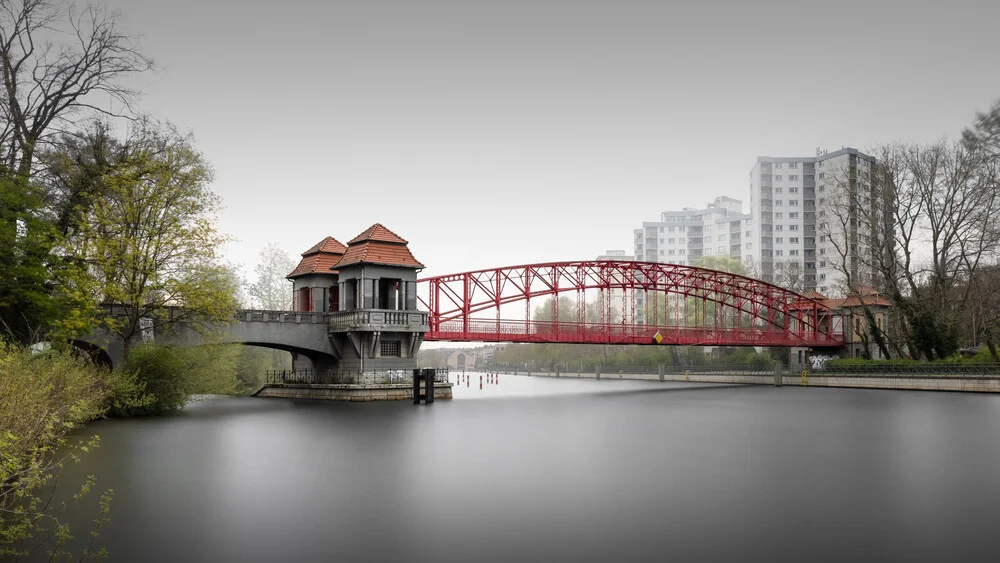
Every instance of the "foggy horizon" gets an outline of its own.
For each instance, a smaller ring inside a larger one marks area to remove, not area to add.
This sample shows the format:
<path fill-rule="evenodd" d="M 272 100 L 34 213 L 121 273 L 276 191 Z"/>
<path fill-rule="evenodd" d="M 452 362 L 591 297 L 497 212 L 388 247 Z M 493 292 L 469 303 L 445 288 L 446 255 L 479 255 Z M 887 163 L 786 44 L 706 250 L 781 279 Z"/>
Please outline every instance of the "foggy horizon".
<path fill-rule="evenodd" d="M 336 2 L 320 5 L 299 0 L 285 3 L 110 0 L 161 70 L 141 78 L 140 110 L 190 131 L 216 171 L 213 189 L 224 199 L 219 229 L 235 237 L 227 256 L 249 276 L 264 244 L 273 240 L 293 258 L 329 234 L 344 243 L 377 221 L 402 236 L 430 275 L 532 262 L 589 259 L 614 248 L 632 252 L 632 229 L 668 210 L 702 206 L 719 195 L 748 201 L 748 175 L 758 156 L 813 156 L 817 149 L 868 148 L 883 142 L 952 139 L 1000 97 L 1000 77 L 989 70 L 1000 43 L 990 26 L 1000 14 L 998 4 L 969 1 L 947 3 L 873 2 L 810 3 L 788 2 Z"/>

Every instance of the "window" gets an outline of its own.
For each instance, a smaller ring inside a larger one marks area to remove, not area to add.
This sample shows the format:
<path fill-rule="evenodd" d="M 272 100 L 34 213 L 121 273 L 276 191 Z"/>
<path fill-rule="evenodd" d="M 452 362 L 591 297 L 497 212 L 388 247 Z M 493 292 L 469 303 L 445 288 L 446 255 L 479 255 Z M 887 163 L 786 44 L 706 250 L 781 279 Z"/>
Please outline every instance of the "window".
<path fill-rule="evenodd" d="M 795 249 L 793 249 L 789 251 L 789 255 L 794 256 L 798 256 L 799 254 L 799 250 Z"/>
<path fill-rule="evenodd" d="M 825 274 L 820 274 L 819 277 L 820 280 L 825 280 L 826 278 L 826 274 L 824 273 Z"/>
<path fill-rule="evenodd" d="M 678 243 L 683 244 L 687 241 L 686 240 L 685 238 L 679 238 L 678 241 Z"/>
<path fill-rule="evenodd" d="M 661 239 L 660 237 L 659 242 L 661 245 L 664 243 L 664 239 L 662 238 Z"/>
<path fill-rule="evenodd" d="M 664 255 L 664 250 L 660 249 L 659 251 L 659 255 Z"/>
<path fill-rule="evenodd" d="M 820 267 L 826 267 L 827 263 L 825 260 L 821 260 L 820 263 Z"/>
<path fill-rule="evenodd" d="M 795 199 L 791 199 L 790 201 L 789 199 L 789 205 L 792 206 L 798 206 L 799 204 L 799 200 Z"/>
<path fill-rule="evenodd" d="M 775 206 L 783 206 L 783 200 L 775 200 Z"/>
<path fill-rule="evenodd" d="M 777 169 L 781 169 L 782 167 L 782 163 L 778 162 L 779 163 L 774 163 L 774 168 Z"/>
<path fill-rule="evenodd" d="M 775 250 L 775 256 L 783 256 L 783 250 Z"/>
<path fill-rule="evenodd" d="M 675 239 L 673 238 L 669 238 L 668 241 L 669 244 L 673 244 L 675 243 Z"/>
<path fill-rule="evenodd" d="M 797 187 L 790 187 L 789 189 L 789 193 L 799 193 L 799 188 Z"/>
<path fill-rule="evenodd" d="M 799 213 L 797 212 L 790 212 L 788 217 L 794 219 L 799 217 Z"/>
<path fill-rule="evenodd" d="M 380 343 L 380 355 L 384 357 L 388 356 L 395 357 L 400 357 L 401 353 L 401 341 L 381 340 Z"/>
<path fill-rule="evenodd" d="M 776 212 L 775 214 L 775 218 L 778 219 L 782 219 L 783 217 L 783 213 L 781 212 Z"/>
<path fill-rule="evenodd" d="M 807 269 L 814 269 L 815 267 L 815 263 L 813 262 L 808 262 L 804 264 Z"/>
<path fill-rule="evenodd" d="M 782 175 L 775 175 L 774 178 L 775 181 L 782 181 Z"/>
<path fill-rule="evenodd" d="M 678 250 L 678 252 L 679 255 L 684 255 L 686 254 L 686 250 L 685 249 L 682 249 Z"/>
<path fill-rule="evenodd" d="M 820 172 L 818 175 L 819 180 L 820 179 L 824 179 L 825 178 L 825 174 L 824 172 Z"/>
<path fill-rule="evenodd" d="M 668 255 L 672 256 L 675 255 L 675 252 L 672 248 L 670 251 L 669 249 Z"/>
<path fill-rule="evenodd" d="M 780 187 L 776 187 L 774 190 L 775 193 L 782 193 L 782 188 Z"/>
<path fill-rule="evenodd" d="M 750 231 L 746 231 L 746 236 L 748 237 L 752 236 L 752 232 Z"/>
<path fill-rule="evenodd" d="M 797 237 L 790 237 L 789 242 L 789 243 L 794 244 L 800 243 L 799 242 L 799 238 Z"/>
<path fill-rule="evenodd" d="M 799 225 L 793 224 L 791 225 L 789 225 L 789 230 L 792 231 L 798 231 L 799 229 Z"/>
<path fill-rule="evenodd" d="M 718 249 L 717 248 L 719 254 L 724 254 L 726 250 L 726 247 L 722 246 L 719 246 Z"/>
<path fill-rule="evenodd" d="M 788 163 L 788 167 L 794 169 L 800 168 L 799 167 L 799 163 L 797 162 L 791 162 L 793 163 Z"/>
<path fill-rule="evenodd" d="M 783 238 L 781 237 L 776 237 L 775 239 L 775 243 L 778 244 L 782 244 L 783 242 Z"/>
<path fill-rule="evenodd" d="M 798 175 L 789 175 L 789 178 L 787 178 L 791 181 L 797 181 L 798 179 Z M 798 189 L 794 188 L 792 189 L 796 189 L 796 190 Z"/>
<path fill-rule="evenodd" d="M 751 249 L 752 247 L 752 243 L 748 242 L 744 244 L 746 249 Z"/>
<path fill-rule="evenodd" d="M 821 235 L 819 238 L 820 242 L 826 242 L 827 238 L 827 236 L 825 235 Z"/>
<path fill-rule="evenodd" d="M 775 231 L 781 231 L 783 230 L 783 226 L 781 225 L 775 225 L 774 228 Z"/>
<path fill-rule="evenodd" d="M 726 237 L 726 235 L 725 234 L 721 234 L 717 236 L 717 240 L 720 241 L 724 241 Z"/>
<path fill-rule="evenodd" d="M 803 177 L 804 181 L 810 182 L 815 180 L 815 176 L 813 175 L 804 175 Z"/>

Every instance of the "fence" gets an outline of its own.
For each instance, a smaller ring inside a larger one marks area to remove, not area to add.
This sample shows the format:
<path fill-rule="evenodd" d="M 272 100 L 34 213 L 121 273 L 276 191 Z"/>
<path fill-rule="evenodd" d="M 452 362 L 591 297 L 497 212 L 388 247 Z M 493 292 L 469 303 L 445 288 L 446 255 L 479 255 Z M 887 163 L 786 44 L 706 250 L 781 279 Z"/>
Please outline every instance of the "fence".
<path fill-rule="evenodd" d="M 984 378 L 1000 378 L 1000 364 L 944 363 L 914 363 L 910 364 L 880 364 L 836 366 L 827 365 L 820 369 L 805 369 L 807 376 L 827 377 L 918 378 L 950 378 L 961 379 Z M 502 372 L 531 372 L 539 374 L 577 374 L 586 375 L 599 373 L 606 377 L 613 377 L 619 374 L 623 377 L 660 374 L 669 375 L 751 375 L 774 376 L 776 367 L 773 362 L 766 365 L 697 365 L 681 366 L 677 365 L 611 366 L 591 366 L 575 367 L 571 365 L 561 365 L 553 367 L 527 369 L 519 366 L 502 367 L 496 368 Z M 785 377 L 796 376 L 802 373 L 802 369 L 781 365 Z"/>
<path fill-rule="evenodd" d="M 266 380 L 268 384 L 291 383 L 314 384 L 380 385 L 412 385 L 413 377 L 413 370 L 387 370 L 375 371 L 329 370 L 325 371 L 315 370 L 267 370 L 266 375 Z M 449 373 L 447 368 L 437 368 L 434 381 L 444 383 L 448 382 Z"/>

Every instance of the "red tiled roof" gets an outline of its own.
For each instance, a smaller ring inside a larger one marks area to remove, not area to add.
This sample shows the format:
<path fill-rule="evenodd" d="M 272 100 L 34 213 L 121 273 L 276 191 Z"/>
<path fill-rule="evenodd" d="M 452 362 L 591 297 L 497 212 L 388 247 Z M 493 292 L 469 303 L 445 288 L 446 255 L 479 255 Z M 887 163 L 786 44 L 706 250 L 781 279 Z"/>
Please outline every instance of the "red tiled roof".
<path fill-rule="evenodd" d="M 348 265 L 363 263 L 419 268 L 424 268 L 424 265 L 416 260 L 408 248 L 406 240 L 400 237 L 380 224 L 376 223 L 348 243 L 347 249 L 340 261 L 332 267 L 341 268 Z"/>
<path fill-rule="evenodd" d="M 808 292 L 803 296 L 810 299 L 819 300 L 826 300 L 827 297 L 820 293 L 814 290 Z"/>
<path fill-rule="evenodd" d="M 301 254 L 303 256 L 322 252 L 342 255 L 346 251 L 347 247 L 331 236 L 328 236 L 312 247 Z"/>
<path fill-rule="evenodd" d="M 348 242 L 348 246 L 357 243 L 365 241 L 375 241 L 405 245 L 409 243 L 379 223 L 376 223 Z"/>
<path fill-rule="evenodd" d="M 303 258 L 298 265 L 285 279 L 289 279 L 307 274 L 318 273 L 326 275 L 336 275 L 337 271 L 331 271 L 332 266 L 339 262 L 347 248 L 341 243 L 332 237 L 328 236 L 302 254 Z"/>

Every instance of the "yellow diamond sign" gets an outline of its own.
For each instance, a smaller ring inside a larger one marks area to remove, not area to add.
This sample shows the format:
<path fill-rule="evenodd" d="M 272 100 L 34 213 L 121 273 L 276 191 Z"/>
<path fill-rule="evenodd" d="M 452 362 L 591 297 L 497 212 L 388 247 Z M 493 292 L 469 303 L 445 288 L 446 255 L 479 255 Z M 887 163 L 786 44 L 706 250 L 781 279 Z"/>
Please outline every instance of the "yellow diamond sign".
<path fill-rule="evenodd" d="M 663 338 L 662 334 L 658 331 L 657 331 L 653 337 L 653 340 L 658 344 L 662 343 Z"/>

